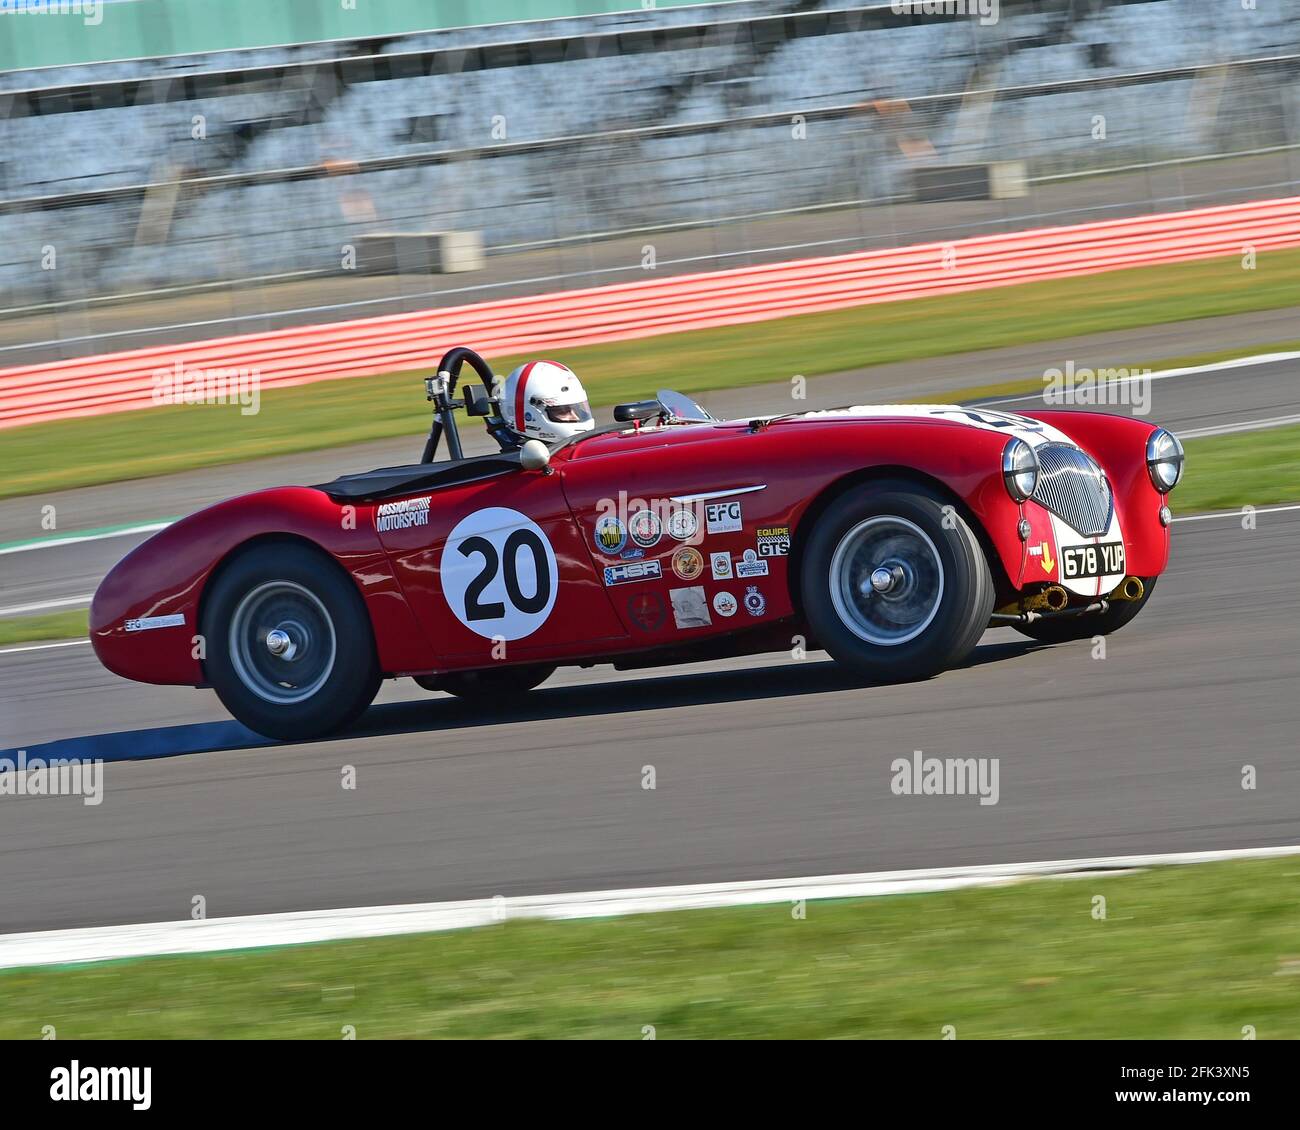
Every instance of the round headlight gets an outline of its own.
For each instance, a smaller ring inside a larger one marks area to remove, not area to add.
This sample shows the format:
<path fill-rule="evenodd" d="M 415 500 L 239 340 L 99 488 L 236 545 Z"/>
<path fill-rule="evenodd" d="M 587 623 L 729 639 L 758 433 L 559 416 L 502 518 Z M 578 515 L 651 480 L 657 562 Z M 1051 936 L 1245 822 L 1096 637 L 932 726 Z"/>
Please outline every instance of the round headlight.
<path fill-rule="evenodd" d="M 1020 439 L 1012 438 L 1004 449 L 1002 459 L 1002 469 L 1004 481 L 1011 497 L 1018 502 L 1022 502 L 1031 497 L 1037 485 L 1039 470 L 1037 457 L 1032 447 Z"/>
<path fill-rule="evenodd" d="M 1157 429 L 1148 439 L 1146 449 L 1146 459 L 1149 475 L 1154 486 L 1160 493 L 1167 493 L 1175 487 L 1182 477 L 1185 457 L 1183 446 L 1174 434 L 1164 429 Z"/>

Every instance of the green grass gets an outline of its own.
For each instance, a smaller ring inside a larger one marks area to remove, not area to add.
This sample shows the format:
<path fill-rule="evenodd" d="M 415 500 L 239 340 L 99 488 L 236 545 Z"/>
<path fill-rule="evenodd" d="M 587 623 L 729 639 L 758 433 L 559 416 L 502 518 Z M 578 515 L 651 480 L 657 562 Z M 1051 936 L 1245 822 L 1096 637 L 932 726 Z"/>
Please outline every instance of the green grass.
<path fill-rule="evenodd" d="M 88 612 L 84 608 L 46 614 L 0 619 L 0 646 L 37 641 L 61 640 L 86 637 L 88 633 Z"/>
<path fill-rule="evenodd" d="M 460 932 L 194 957 L 152 959 L 0 974 L 0 1037 L 36 1039 L 51 1024 L 59 1039 L 281 1037 L 338 1039 L 349 1024 L 360 1038 L 451 1037 L 641 1038 L 649 1025 L 658 1037 L 870 1037 L 938 1039 L 949 1024 L 959 1038 L 1169 1038 L 1240 1039 L 1247 1024 L 1263 1039 L 1300 1038 L 1300 859 L 1171 867 L 1137 874 L 854 901 L 809 903 L 805 920 L 794 920 L 791 905 L 667 913 L 599 921 L 517 922 Z M 1095 897 L 1105 897 L 1106 920 L 1092 917 Z"/>
<path fill-rule="evenodd" d="M 1184 481 L 1172 492 L 1170 505 L 1177 513 L 1266 505 L 1300 500 L 1300 425 L 1197 439 L 1186 442 L 1187 468 Z"/>
<path fill-rule="evenodd" d="M 871 365 L 1191 319 L 1300 305 L 1300 251 L 1267 252 L 1254 271 L 1243 271 L 1237 258 L 1146 268 L 830 312 L 562 351 L 564 360 L 580 373 L 594 401 L 601 404 L 643 398 L 665 384 L 692 393 L 843 371 Z M 253 458 L 405 435 L 416 454 L 429 418 L 417 372 L 332 381 L 264 393 L 258 415 L 242 416 L 234 406 L 175 406 L 11 429 L 2 437 L 7 475 L 0 484 L 1 497 L 160 474 Z M 993 384 L 967 393 L 1012 391 L 1023 386 Z M 493 358 L 495 369 L 504 373 L 521 358 Z"/>

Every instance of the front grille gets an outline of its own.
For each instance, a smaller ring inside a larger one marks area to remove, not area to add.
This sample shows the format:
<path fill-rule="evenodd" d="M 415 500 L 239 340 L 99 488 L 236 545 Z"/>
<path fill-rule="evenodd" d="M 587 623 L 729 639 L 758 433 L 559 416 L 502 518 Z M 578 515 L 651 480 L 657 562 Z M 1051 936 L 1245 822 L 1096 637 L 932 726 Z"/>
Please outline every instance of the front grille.
<path fill-rule="evenodd" d="M 1098 536 L 1106 533 L 1110 524 L 1113 508 L 1113 497 L 1108 483 L 1099 466 L 1086 454 L 1073 446 L 1057 443 L 1048 443 L 1036 448 L 1040 472 L 1033 498 L 1083 536 Z"/>

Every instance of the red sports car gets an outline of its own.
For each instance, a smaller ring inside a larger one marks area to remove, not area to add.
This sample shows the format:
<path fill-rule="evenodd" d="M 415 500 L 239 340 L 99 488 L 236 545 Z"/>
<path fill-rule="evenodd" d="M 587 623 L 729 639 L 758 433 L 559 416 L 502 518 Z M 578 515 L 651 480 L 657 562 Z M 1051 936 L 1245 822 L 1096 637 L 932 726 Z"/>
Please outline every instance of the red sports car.
<path fill-rule="evenodd" d="M 306 738 L 344 727 L 369 706 L 383 678 L 411 676 L 422 686 L 468 697 L 507 695 L 534 688 L 560 665 L 609 662 L 622 669 L 792 648 L 797 636 L 868 680 L 923 679 L 963 660 L 991 624 L 1008 624 L 1041 641 L 1061 641 L 1109 633 L 1135 618 L 1168 561 L 1170 516 L 1166 496 L 1183 475 L 1183 449 L 1171 432 L 1132 418 L 1064 410 L 1015 415 L 957 406 L 870 406 L 720 422 L 679 393 L 615 408 L 615 423 L 549 448 L 506 427 L 487 364 L 469 349 L 449 352 L 426 387 L 436 415 L 422 462 L 234 498 L 177 522 L 138 547 L 112 570 L 95 595 L 89 623 L 96 654 L 111 671 L 142 682 L 212 686 L 235 718 L 268 737 Z M 500 452 L 463 457 L 455 412 L 482 417 Z M 466 361 L 484 379 L 456 396 L 457 377 Z M 445 434 L 451 458 L 433 459 Z"/>

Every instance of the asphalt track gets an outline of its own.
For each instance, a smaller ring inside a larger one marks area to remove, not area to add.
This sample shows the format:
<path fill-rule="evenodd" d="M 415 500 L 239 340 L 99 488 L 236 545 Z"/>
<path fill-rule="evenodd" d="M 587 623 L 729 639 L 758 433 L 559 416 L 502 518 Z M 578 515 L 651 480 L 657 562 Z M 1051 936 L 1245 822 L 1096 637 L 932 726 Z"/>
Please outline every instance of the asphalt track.
<path fill-rule="evenodd" d="M 0 798 L 0 932 L 188 918 L 195 895 L 203 895 L 209 916 L 640 886 L 1122 854 L 1262 846 L 1300 841 L 1300 766 L 1294 757 L 1300 654 L 1294 563 L 1300 551 L 1300 511 L 1261 514 L 1253 531 L 1231 516 L 1176 525 L 1173 561 L 1144 614 L 1095 657 L 1090 642 L 1043 648 L 1004 628 L 988 633 L 969 666 L 918 685 L 853 687 L 824 656 L 778 656 L 617 675 L 606 669 L 562 673 L 507 713 L 481 710 L 401 681 L 390 683 L 356 730 L 329 741 L 285 746 L 264 742 L 231 722 L 211 692 L 130 684 L 103 671 L 85 645 L 0 655 L 0 746 L 106 759 L 104 803 L 88 808 L 77 798 Z M 1206 426 L 1300 411 L 1296 365 L 1284 363 L 1171 379 L 1153 385 L 1153 418 L 1179 426 Z M 982 807 L 974 797 L 893 796 L 890 763 L 919 749 L 928 755 L 1000 758 L 1000 803 Z M 91 551 L 116 558 L 125 538 L 0 557 L 5 603 L 17 602 L 12 578 L 82 568 L 90 588 L 102 570 Z M 862 385 L 851 373 L 816 384 L 817 401 L 846 403 Z M 151 483 L 114 487 L 123 510 L 161 501 Z M 249 466 L 228 469 L 227 494 L 244 488 Z M 1254 765 L 1259 787 L 1242 789 L 1243 766 Z M 357 789 L 341 788 L 344 766 L 356 768 Z M 644 766 L 654 766 L 657 788 L 642 789 Z M 749 397 L 757 412 L 780 385 Z M 5 502 L 10 515 L 44 500 Z"/>
<path fill-rule="evenodd" d="M 210 916 L 666 884 L 1133 853 L 1261 846 L 1300 841 L 1300 766 L 1294 757 L 1300 653 L 1293 566 L 1300 549 L 1300 512 L 1261 515 L 1251 532 L 1229 517 L 1178 525 L 1172 566 L 1141 618 L 1108 640 L 1106 658 L 1094 658 L 1091 643 L 1038 647 L 1006 628 L 989 633 L 969 666 L 916 685 L 853 688 L 823 656 L 764 658 L 617 677 L 601 670 L 559 676 L 514 710 L 499 715 L 419 691 L 406 679 L 390 685 L 357 730 L 330 741 L 289 746 L 251 745 L 209 692 L 128 684 L 101 670 L 86 646 L 0 656 L 0 706 L 19 746 L 62 737 L 58 753 L 157 757 L 105 765 L 104 803 L 88 808 L 77 798 L 0 798 L 0 932 L 179 919 L 202 894 Z M 919 749 L 930 755 L 1000 758 L 1000 803 L 982 807 L 975 797 L 894 796 L 889 762 Z M 1241 788 L 1246 764 L 1256 767 L 1258 789 Z M 356 791 L 340 788 L 345 765 L 356 770 Z M 646 765 L 655 767 L 656 789 L 641 788 Z"/>

